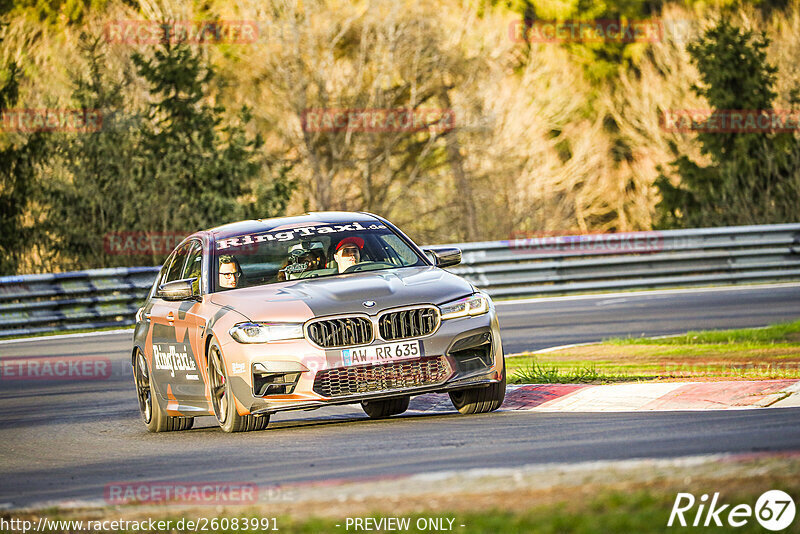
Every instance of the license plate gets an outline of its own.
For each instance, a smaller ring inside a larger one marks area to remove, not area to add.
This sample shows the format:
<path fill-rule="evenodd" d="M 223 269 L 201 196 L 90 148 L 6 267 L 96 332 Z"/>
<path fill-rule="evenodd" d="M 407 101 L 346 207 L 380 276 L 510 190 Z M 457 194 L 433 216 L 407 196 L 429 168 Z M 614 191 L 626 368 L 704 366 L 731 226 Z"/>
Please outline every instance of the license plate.
<path fill-rule="evenodd" d="M 342 355 L 343 365 L 347 366 L 368 363 L 378 363 L 422 357 L 424 354 L 422 341 L 416 340 L 417 341 L 402 342 L 382 344 L 350 349 L 342 349 Z"/>

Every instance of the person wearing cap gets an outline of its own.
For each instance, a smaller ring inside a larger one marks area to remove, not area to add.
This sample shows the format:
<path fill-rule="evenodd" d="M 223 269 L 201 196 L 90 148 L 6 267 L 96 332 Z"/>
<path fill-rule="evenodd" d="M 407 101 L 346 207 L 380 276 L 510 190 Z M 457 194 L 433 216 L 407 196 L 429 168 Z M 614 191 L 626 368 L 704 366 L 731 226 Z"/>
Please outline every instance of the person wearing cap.
<path fill-rule="evenodd" d="M 364 239 L 352 236 L 342 239 L 336 246 L 334 256 L 340 274 L 349 268 L 361 262 L 361 251 L 364 246 Z"/>

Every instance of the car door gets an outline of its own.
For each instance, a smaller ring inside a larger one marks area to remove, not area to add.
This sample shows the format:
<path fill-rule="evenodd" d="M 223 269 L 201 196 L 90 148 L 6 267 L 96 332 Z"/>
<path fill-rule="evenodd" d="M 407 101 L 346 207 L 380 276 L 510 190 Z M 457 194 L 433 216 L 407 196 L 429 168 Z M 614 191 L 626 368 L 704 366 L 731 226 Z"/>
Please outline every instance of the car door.
<path fill-rule="evenodd" d="M 198 318 L 192 309 L 199 304 L 196 300 L 171 301 L 163 299 L 159 291 L 155 292 L 151 312 L 153 355 L 152 371 L 159 386 L 159 392 L 168 402 L 167 411 L 179 411 L 187 415 L 197 408 L 198 400 L 203 407 L 207 404 L 204 392 L 205 388 L 200 369 L 201 353 L 199 347 Z M 190 240 L 179 246 L 170 259 L 170 263 L 161 282 L 163 284 L 194 276 L 187 276 L 202 265 L 202 247 L 199 240 Z M 202 272 L 197 272 L 198 282 L 196 288 L 200 291 Z"/>
<path fill-rule="evenodd" d="M 174 321 L 177 337 L 185 340 L 192 370 L 186 374 L 186 382 L 175 384 L 180 390 L 183 398 L 189 400 L 193 403 L 199 403 L 204 409 L 209 409 L 205 392 L 206 369 L 203 339 L 206 323 L 203 313 L 203 304 L 197 300 L 193 299 L 185 301 L 173 302 L 174 310 Z M 203 247 L 200 240 L 192 240 L 189 244 L 184 267 L 179 279 L 195 279 L 193 286 L 194 293 L 200 298 L 205 292 L 205 274 L 203 270 Z"/>

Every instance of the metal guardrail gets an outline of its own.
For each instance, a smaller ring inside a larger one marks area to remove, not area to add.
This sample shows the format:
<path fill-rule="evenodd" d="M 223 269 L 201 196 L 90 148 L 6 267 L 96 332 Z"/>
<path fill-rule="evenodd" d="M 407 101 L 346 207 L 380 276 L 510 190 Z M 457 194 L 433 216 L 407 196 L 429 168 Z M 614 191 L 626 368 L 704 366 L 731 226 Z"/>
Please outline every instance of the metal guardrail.
<path fill-rule="evenodd" d="M 134 267 L 90 270 L 52 274 L 25 275 L 0 277 L 0 337 L 41 333 L 59 330 L 72 330 L 131 325 L 134 321 L 134 316 L 151 286 L 160 267 Z"/>
<path fill-rule="evenodd" d="M 497 298 L 631 289 L 730 284 L 765 281 L 800 280 L 800 224 L 784 224 L 615 234 L 592 234 L 572 236 L 533 236 L 501 241 L 455 244 L 463 250 L 463 263 L 448 270 L 464 277 Z M 134 314 L 151 286 L 159 267 L 139 267 L 90 270 L 65 273 L 0 277 L 0 337 L 47 332 L 129 325 L 134 322 Z"/>

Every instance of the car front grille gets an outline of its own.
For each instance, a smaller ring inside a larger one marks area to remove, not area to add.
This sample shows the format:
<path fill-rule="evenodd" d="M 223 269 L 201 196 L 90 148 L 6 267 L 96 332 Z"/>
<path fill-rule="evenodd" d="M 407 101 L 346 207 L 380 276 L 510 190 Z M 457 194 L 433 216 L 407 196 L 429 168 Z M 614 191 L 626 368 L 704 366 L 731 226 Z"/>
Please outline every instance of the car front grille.
<path fill-rule="evenodd" d="M 438 325 L 439 321 L 439 313 L 437 308 L 429 306 L 425 307 L 389 312 L 380 316 L 378 323 L 380 336 L 386 341 L 405 339 L 429 335 L 434 332 Z"/>
<path fill-rule="evenodd" d="M 326 397 L 339 397 L 367 393 L 397 390 L 439 384 L 447 378 L 449 371 L 445 358 L 441 356 L 435 356 L 411 360 L 399 361 L 387 364 L 337 368 L 319 371 L 316 376 L 313 387 L 314 392 Z"/>
<path fill-rule="evenodd" d="M 325 319 L 307 324 L 307 334 L 310 340 L 319 346 L 325 348 L 332 348 L 362 345 L 370 343 L 373 339 L 373 327 L 369 319 L 365 317 L 356 316 L 349 317 Z"/>

